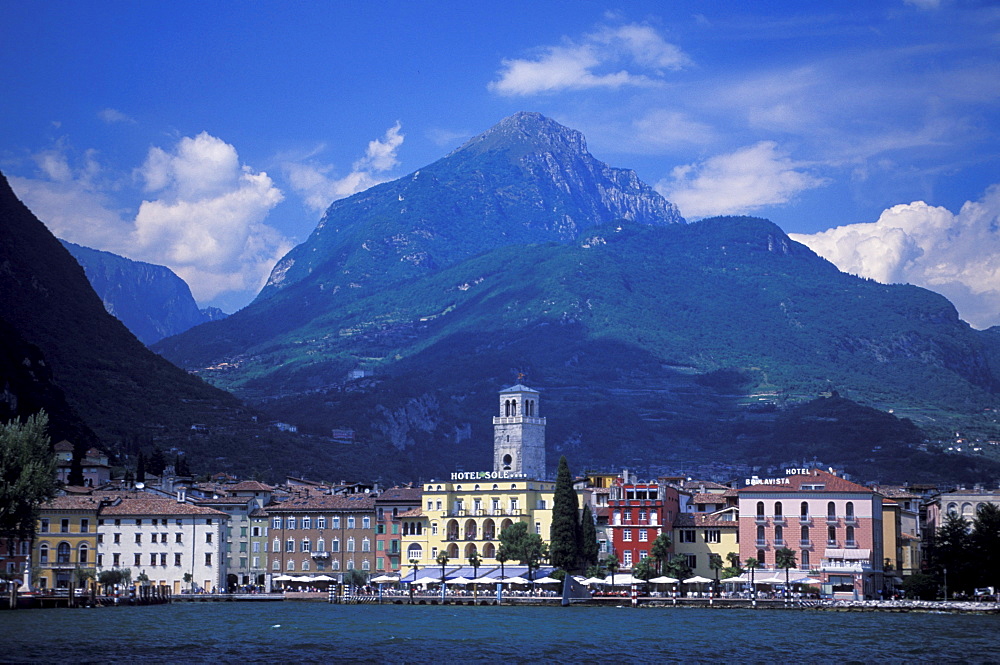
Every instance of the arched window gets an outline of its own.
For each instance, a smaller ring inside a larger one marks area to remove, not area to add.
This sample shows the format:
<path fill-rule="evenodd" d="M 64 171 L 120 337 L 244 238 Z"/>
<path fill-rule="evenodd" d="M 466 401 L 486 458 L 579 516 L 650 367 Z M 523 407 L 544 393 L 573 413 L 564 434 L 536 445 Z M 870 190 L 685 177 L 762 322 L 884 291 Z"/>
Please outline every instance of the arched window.
<path fill-rule="evenodd" d="M 502 459 L 504 470 L 510 470 L 512 463 L 512 456 L 509 454 L 505 454 Z"/>
<path fill-rule="evenodd" d="M 846 546 L 851 547 L 856 546 L 855 539 L 854 526 L 847 526 L 845 532 Z"/>
<path fill-rule="evenodd" d="M 837 542 L 837 535 L 835 526 L 828 526 L 828 545 L 836 546 Z"/>
<path fill-rule="evenodd" d="M 809 506 L 807 501 L 802 501 L 800 507 L 800 516 L 803 518 L 808 518 L 809 514 Z"/>
<path fill-rule="evenodd" d="M 829 520 L 836 520 L 836 510 L 834 501 L 829 501 L 827 508 L 828 508 L 827 512 Z"/>
<path fill-rule="evenodd" d="M 758 518 L 763 518 L 765 515 L 765 509 L 763 501 L 758 501 L 756 505 L 756 513 Z"/>
<path fill-rule="evenodd" d="M 778 519 L 783 517 L 783 508 L 782 503 L 779 501 L 775 503 L 774 514 L 775 518 Z"/>
<path fill-rule="evenodd" d="M 340 569 L 340 564 L 339 560 L 334 559 L 332 563 L 331 568 L 331 569 L 335 571 L 339 571 Z"/>
<path fill-rule="evenodd" d="M 958 516 L 958 507 L 956 503 L 950 503 L 947 510 L 948 514 L 952 516 Z"/>
<path fill-rule="evenodd" d="M 81 543 L 79 547 L 78 558 L 78 562 L 82 564 L 88 563 L 88 557 L 89 551 L 87 543 Z"/>
<path fill-rule="evenodd" d="M 809 543 L 810 538 L 809 533 L 809 526 L 802 526 L 800 533 L 800 539 L 803 544 Z"/>
<path fill-rule="evenodd" d="M 766 562 L 765 554 L 767 553 L 762 549 L 757 551 L 757 555 L 758 567 L 764 567 Z"/>
<path fill-rule="evenodd" d="M 63 542 L 58 545 L 57 552 L 57 563 L 70 563 L 70 546 L 67 542 Z"/>
<path fill-rule="evenodd" d="M 492 543 L 485 543 L 483 551 L 483 556 L 486 558 L 495 558 L 496 554 L 496 549 Z"/>
<path fill-rule="evenodd" d="M 367 571 L 370 569 L 370 563 L 367 559 L 362 562 L 362 570 Z"/>
<path fill-rule="evenodd" d="M 321 538 L 317 540 L 316 547 L 316 551 L 319 552 L 324 552 L 325 550 L 325 539 Z"/>
<path fill-rule="evenodd" d="M 407 551 L 407 555 L 408 559 L 418 559 L 422 558 L 422 548 L 420 544 L 413 543 L 408 547 Z"/>
<path fill-rule="evenodd" d="M 774 536 L 776 545 L 783 545 L 783 526 L 779 525 L 775 525 L 775 531 Z"/>
<path fill-rule="evenodd" d="M 49 549 L 48 545 L 43 543 L 39 549 L 39 561 L 44 564 L 48 563 L 49 553 Z"/>
<path fill-rule="evenodd" d="M 448 546 L 447 552 L 447 556 L 451 559 L 457 559 L 459 556 L 459 549 L 457 544 L 453 543 Z"/>
<path fill-rule="evenodd" d="M 295 565 L 294 560 L 290 559 L 286 562 L 286 570 L 290 571 L 294 571 L 295 569 Z"/>
<path fill-rule="evenodd" d="M 845 515 L 847 519 L 854 519 L 854 505 L 852 501 L 848 501 L 845 506 Z"/>
<path fill-rule="evenodd" d="M 800 568 L 804 569 L 808 569 L 810 565 L 809 556 L 809 550 L 802 550 L 800 558 Z"/>
<path fill-rule="evenodd" d="M 962 506 L 962 517 L 971 517 L 973 512 L 971 503 L 965 502 Z"/>
<path fill-rule="evenodd" d="M 309 560 L 305 560 L 302 564 L 302 571 L 306 571 L 310 570 L 310 564 Z"/>
<path fill-rule="evenodd" d="M 765 530 L 764 526 L 757 526 L 757 541 L 759 545 L 765 542 Z"/>

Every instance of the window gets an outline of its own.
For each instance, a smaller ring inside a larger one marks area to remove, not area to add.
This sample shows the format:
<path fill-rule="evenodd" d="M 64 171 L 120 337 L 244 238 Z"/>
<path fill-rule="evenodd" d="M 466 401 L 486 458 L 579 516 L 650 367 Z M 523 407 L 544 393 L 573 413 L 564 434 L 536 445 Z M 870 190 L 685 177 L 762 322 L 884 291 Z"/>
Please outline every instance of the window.
<path fill-rule="evenodd" d="M 119 533 L 115 533 L 113 538 L 114 544 L 120 544 L 120 538 L 121 534 Z"/>
<path fill-rule="evenodd" d="M 97 543 L 99 544 L 103 544 L 104 542 L 104 534 L 97 534 Z"/>
<path fill-rule="evenodd" d="M 782 503 L 779 501 L 775 503 L 774 516 L 776 520 L 783 518 L 783 508 Z"/>
<path fill-rule="evenodd" d="M 280 571 L 280 564 L 279 560 L 276 559 L 272 561 L 272 570 L 279 571 Z"/>
<path fill-rule="evenodd" d="M 331 541 L 331 552 L 336 553 L 340 551 L 340 543 L 339 539 L 335 538 Z"/>
<path fill-rule="evenodd" d="M 696 531 L 693 529 L 681 529 L 678 534 L 679 538 L 679 542 L 686 543 L 696 543 Z"/>
<path fill-rule="evenodd" d="M 809 516 L 809 509 L 808 502 L 804 501 L 800 503 L 800 518 L 806 520 Z"/>
<path fill-rule="evenodd" d="M 80 533 L 89 533 L 89 519 L 84 518 L 80 520 Z"/>
<path fill-rule="evenodd" d="M 407 555 L 408 559 L 420 559 L 422 556 L 422 549 L 421 545 L 414 543 L 409 546 L 407 550 Z"/>
<path fill-rule="evenodd" d="M 800 558 L 800 567 L 803 569 L 808 569 L 810 565 L 809 556 L 809 550 L 802 550 Z"/>
<path fill-rule="evenodd" d="M 828 526 L 828 545 L 837 545 L 837 535 L 835 526 Z"/>
<path fill-rule="evenodd" d="M 628 509 L 623 511 L 623 519 L 624 523 L 629 524 L 632 522 L 632 510 Z"/>
<path fill-rule="evenodd" d="M 205 565 L 207 566 L 211 566 L 212 564 L 212 553 L 205 553 Z"/>
<path fill-rule="evenodd" d="M 764 567 L 766 560 L 766 552 L 763 550 L 757 550 L 757 561 L 759 562 L 758 567 Z"/>
<path fill-rule="evenodd" d="M 182 555 L 179 553 L 175 553 L 174 556 L 174 565 L 177 566 L 181 566 L 182 564 Z"/>
<path fill-rule="evenodd" d="M 623 536 L 623 541 L 628 542 L 632 541 L 632 530 L 627 528 L 622 530 Z"/>
<path fill-rule="evenodd" d="M 256 541 L 255 541 L 251 543 L 252 547 L 252 551 L 256 553 L 260 553 L 260 542 Z"/>
<path fill-rule="evenodd" d="M 827 519 L 832 521 L 836 521 L 836 510 L 834 501 L 829 501 L 827 508 Z"/>
<path fill-rule="evenodd" d="M 49 533 L 49 527 L 50 523 L 48 518 L 42 518 L 40 521 L 40 533 Z"/>
<path fill-rule="evenodd" d="M 333 517 L 332 518 L 332 528 L 335 529 L 339 529 L 340 527 L 340 521 L 341 521 L 339 516 L 335 516 Z"/>
<path fill-rule="evenodd" d="M 371 545 L 370 541 L 367 537 L 363 539 L 362 544 L 362 552 L 370 552 L 371 550 Z"/>
<path fill-rule="evenodd" d="M 517 514 L 519 511 L 519 502 L 517 498 L 511 498 L 509 502 L 510 506 L 510 514 Z"/>
<path fill-rule="evenodd" d="M 140 566 L 141 564 L 141 554 L 137 553 L 136 553 L 132 556 L 134 556 L 134 565 L 136 566 Z"/>
<path fill-rule="evenodd" d="M 136 533 L 135 536 L 135 543 L 137 544 L 141 544 L 142 540 L 142 534 L 140 533 Z"/>
<path fill-rule="evenodd" d="M 369 560 L 365 559 L 362 563 L 362 570 L 366 571 L 370 570 L 370 564 Z"/>
<path fill-rule="evenodd" d="M 355 540 L 353 537 L 349 537 L 347 541 L 347 552 L 354 552 L 355 550 Z"/>
<path fill-rule="evenodd" d="M 302 564 L 302 571 L 306 571 L 310 570 L 310 563 L 308 560 L 304 560 Z"/>
<path fill-rule="evenodd" d="M 254 526 L 252 527 L 251 528 L 251 537 L 257 537 L 261 536 L 260 530 L 260 526 Z"/>
<path fill-rule="evenodd" d="M 782 546 L 784 541 L 783 536 L 783 526 L 779 525 L 776 525 L 774 534 L 775 544 L 780 546 L 781 544 Z"/>
<path fill-rule="evenodd" d="M 282 523 L 282 518 L 280 517 L 273 517 L 272 522 L 272 528 L 277 529 L 281 529 Z"/>
<path fill-rule="evenodd" d="M 294 552 L 295 550 L 295 542 L 293 539 L 289 538 L 286 542 L 286 552 Z"/>
<path fill-rule="evenodd" d="M 756 533 L 756 539 L 758 546 L 759 546 L 766 542 L 765 534 L 765 530 L 764 526 L 757 526 Z"/>
<path fill-rule="evenodd" d="M 758 519 L 763 519 L 765 516 L 765 509 L 763 501 L 758 501 L 756 505 L 756 515 Z"/>
<path fill-rule="evenodd" d="M 632 550 L 623 550 L 623 564 L 626 568 L 630 568 L 632 565 Z"/>
<path fill-rule="evenodd" d="M 648 530 L 646 529 L 639 529 L 639 542 L 648 542 Z"/>
<path fill-rule="evenodd" d="M 847 501 L 845 508 L 845 514 L 846 520 L 855 520 L 854 509 L 854 505 L 852 501 Z"/>
<path fill-rule="evenodd" d="M 803 525 L 800 530 L 800 540 L 803 545 L 808 545 L 810 541 L 809 532 L 809 527 Z"/>
<path fill-rule="evenodd" d="M 277 552 L 280 550 L 280 542 L 278 538 L 274 538 L 272 551 Z"/>
<path fill-rule="evenodd" d="M 79 547 L 78 561 L 82 564 L 88 562 L 88 547 L 86 543 L 82 543 Z"/>
<path fill-rule="evenodd" d="M 325 550 L 325 540 L 321 538 L 317 540 L 316 546 L 316 550 L 314 551 L 320 552 L 324 552 Z"/>
<path fill-rule="evenodd" d="M 61 521 L 61 533 L 68 533 L 70 529 L 69 530 L 70 524 L 70 520 L 67 518 L 63 518 Z"/>
<path fill-rule="evenodd" d="M 535 534 L 541 535 L 541 523 L 539 522 L 535 522 Z"/>
<path fill-rule="evenodd" d="M 324 515 L 317 518 L 317 529 L 327 529 L 327 519 Z"/>
<path fill-rule="evenodd" d="M 167 554 L 165 553 L 160 553 L 160 565 L 162 566 L 166 566 Z"/>
<path fill-rule="evenodd" d="M 687 566 L 693 570 L 697 567 L 697 556 L 692 554 L 686 554 L 685 557 Z"/>
<path fill-rule="evenodd" d="M 151 566 L 155 566 L 157 562 L 157 556 L 155 553 L 151 553 L 153 554 L 150 554 L 150 564 Z"/>
<path fill-rule="evenodd" d="M 312 528 L 312 521 L 310 517 L 307 516 L 302 518 L 302 529 L 307 530 Z"/>
<path fill-rule="evenodd" d="M 182 543 L 182 533 L 178 531 L 175 535 L 175 542 L 178 543 Z"/>
<path fill-rule="evenodd" d="M 308 539 L 303 539 L 301 543 L 301 552 L 311 552 L 311 541 Z"/>
<path fill-rule="evenodd" d="M 120 554 L 118 553 L 113 553 L 113 567 L 119 567 L 120 565 Z"/>
<path fill-rule="evenodd" d="M 706 543 L 714 543 L 716 544 L 721 542 L 721 531 L 718 529 L 709 529 L 704 531 L 704 539 Z"/>
<path fill-rule="evenodd" d="M 151 536 L 151 542 L 155 544 L 156 543 L 158 542 L 158 534 L 154 533 Z"/>
<path fill-rule="evenodd" d="M 356 527 L 356 521 L 355 517 L 352 515 L 347 517 L 347 528 L 350 529 L 355 529 Z"/>
<path fill-rule="evenodd" d="M 366 529 L 370 529 L 371 527 L 371 520 L 370 516 L 364 516 L 362 520 L 362 528 Z"/>
<path fill-rule="evenodd" d="M 206 543 L 212 543 L 213 541 L 213 536 L 212 532 L 206 532 Z"/>
<path fill-rule="evenodd" d="M 852 526 L 847 526 L 845 530 L 845 547 L 856 547 L 855 534 L 855 528 Z"/>
<path fill-rule="evenodd" d="M 295 517 L 286 517 L 286 528 L 291 530 L 296 528 L 297 521 Z"/>

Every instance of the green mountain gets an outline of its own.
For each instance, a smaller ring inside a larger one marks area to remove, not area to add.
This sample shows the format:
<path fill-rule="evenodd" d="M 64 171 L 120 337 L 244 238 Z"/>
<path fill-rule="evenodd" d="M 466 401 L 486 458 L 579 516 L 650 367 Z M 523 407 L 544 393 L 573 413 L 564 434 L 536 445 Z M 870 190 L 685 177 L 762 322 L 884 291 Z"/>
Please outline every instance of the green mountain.
<path fill-rule="evenodd" d="M 67 250 L 16 197 L 5 178 L 0 173 L 0 292 L 3 298 L 0 327 L 0 419 L 22 418 L 43 408 L 50 414 L 50 434 L 57 441 L 68 437 L 80 451 L 94 444 L 123 459 L 141 449 L 161 448 L 171 460 L 174 454 L 186 453 L 190 466 L 204 471 L 222 469 L 245 473 L 257 470 L 271 476 L 289 472 L 307 472 L 335 465 L 330 454 L 310 448 L 306 455 L 287 457 L 282 453 L 309 447 L 304 441 L 267 427 L 234 396 L 211 386 L 147 349 L 122 323 L 108 313 L 80 267 Z"/>
<path fill-rule="evenodd" d="M 133 260 L 108 252 L 97 250 L 61 240 L 63 245 L 81 265 L 91 285 L 102 301 L 106 310 L 125 324 L 139 340 L 148 345 L 168 336 L 175 335 L 202 323 L 220 318 L 215 308 L 209 312 L 200 311 L 187 284 L 167 267 Z"/>
<path fill-rule="evenodd" d="M 683 224 L 672 206 L 627 172 L 605 166 L 588 154 L 581 135 L 534 114 L 515 115 L 428 168 L 334 204 L 309 240 L 280 261 L 257 301 L 225 321 L 207 324 L 155 345 L 166 357 L 318 436 L 350 428 L 359 447 L 392 452 L 385 463 L 425 476 L 489 466 L 496 391 L 526 373 L 525 382 L 541 390 L 552 460 L 565 452 L 577 466 L 685 469 L 707 460 L 772 464 L 810 454 L 777 439 L 777 416 L 832 389 L 858 403 L 908 418 L 933 436 L 960 431 L 997 440 L 1000 434 L 988 414 L 1000 383 L 998 335 L 969 328 L 945 298 L 917 287 L 881 284 L 844 274 L 765 220 L 730 217 Z M 827 464 L 860 463 L 846 445 L 824 447 Z M 863 468 L 883 480 L 904 467 L 883 462 Z M 925 445 L 913 431 L 903 446 L 913 456 Z"/>

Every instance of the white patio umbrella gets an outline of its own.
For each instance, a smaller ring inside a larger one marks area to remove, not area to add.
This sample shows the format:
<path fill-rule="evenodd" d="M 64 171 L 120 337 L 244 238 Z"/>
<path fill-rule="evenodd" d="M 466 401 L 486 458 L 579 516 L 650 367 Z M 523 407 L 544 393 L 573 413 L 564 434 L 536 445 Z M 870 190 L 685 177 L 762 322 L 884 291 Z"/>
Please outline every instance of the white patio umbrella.
<path fill-rule="evenodd" d="M 501 580 L 487 576 L 483 576 L 472 580 L 472 583 L 477 584 L 494 584 Z"/>
<path fill-rule="evenodd" d="M 537 584 L 550 584 L 561 583 L 561 580 L 556 579 L 551 577 L 547 576 L 533 580 Z"/>
<path fill-rule="evenodd" d="M 784 578 L 777 575 L 773 575 L 773 576 L 756 580 L 757 582 L 765 584 L 784 584 L 785 582 Z"/>
<path fill-rule="evenodd" d="M 649 579 L 650 583 L 657 584 L 672 584 L 680 582 L 678 579 L 667 576 L 661 576 L 655 578 Z"/>
<path fill-rule="evenodd" d="M 290 581 L 298 582 L 303 583 L 314 581 L 315 578 L 308 576 L 298 576 L 296 577 L 292 577 Z"/>
<path fill-rule="evenodd" d="M 440 583 L 440 578 L 425 576 L 418 579 L 411 583 L 419 585 L 424 585 L 436 583 Z"/>
<path fill-rule="evenodd" d="M 310 578 L 312 581 L 316 581 L 327 582 L 335 581 L 336 578 L 323 574 L 321 574 L 314 577 Z"/>
<path fill-rule="evenodd" d="M 821 580 L 809 577 L 801 578 L 800 579 L 792 580 L 791 584 L 798 584 L 813 585 L 820 584 Z"/>
<path fill-rule="evenodd" d="M 387 575 L 381 575 L 371 579 L 371 581 L 378 584 L 385 583 L 389 583 L 398 582 L 399 578 L 395 576 Z"/>
<path fill-rule="evenodd" d="M 519 576 L 509 577 L 502 580 L 503 583 L 508 584 L 512 584 L 525 585 L 530 584 L 530 581 L 524 578 Z"/>
<path fill-rule="evenodd" d="M 605 582 L 604 578 L 591 577 L 581 581 L 581 584 L 588 586 L 596 584 L 604 584 Z"/>
<path fill-rule="evenodd" d="M 695 576 L 690 578 L 683 580 L 683 583 L 688 584 L 702 584 L 711 582 L 714 580 L 700 576 Z"/>
<path fill-rule="evenodd" d="M 272 579 L 274 580 L 271 581 L 284 582 L 288 581 L 292 581 L 296 578 L 286 575 L 282 574 Z"/>
<path fill-rule="evenodd" d="M 604 579 L 604 583 L 608 584 L 612 584 L 615 586 L 629 586 L 629 585 L 642 582 L 627 573 L 621 573 L 613 576 L 609 575 Z"/>
<path fill-rule="evenodd" d="M 451 585 L 458 585 L 456 586 L 468 585 L 474 581 L 462 576 L 460 576 L 449 580 L 446 580 L 446 584 Z"/>

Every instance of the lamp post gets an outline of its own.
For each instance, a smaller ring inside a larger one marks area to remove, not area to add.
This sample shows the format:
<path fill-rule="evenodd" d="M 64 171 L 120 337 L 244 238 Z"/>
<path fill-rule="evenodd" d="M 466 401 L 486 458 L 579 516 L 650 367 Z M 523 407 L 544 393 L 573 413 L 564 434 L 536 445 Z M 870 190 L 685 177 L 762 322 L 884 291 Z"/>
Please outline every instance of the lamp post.
<path fill-rule="evenodd" d="M 468 559 L 470 564 L 473 568 L 474 574 L 474 578 L 478 578 L 478 567 L 482 564 L 482 559 L 475 551 Z M 473 584 L 474 592 L 474 604 L 478 604 L 478 583 L 474 582 Z"/>
<path fill-rule="evenodd" d="M 446 586 L 445 581 L 445 567 L 450 559 L 445 552 L 441 551 L 438 555 L 436 561 L 441 567 L 441 595 L 442 605 L 445 601 Z"/>
<path fill-rule="evenodd" d="M 411 558 L 408 562 L 412 565 L 413 573 L 412 579 L 409 585 L 410 604 L 413 604 L 414 586 L 415 581 L 418 568 L 419 559 L 415 558 Z"/>

